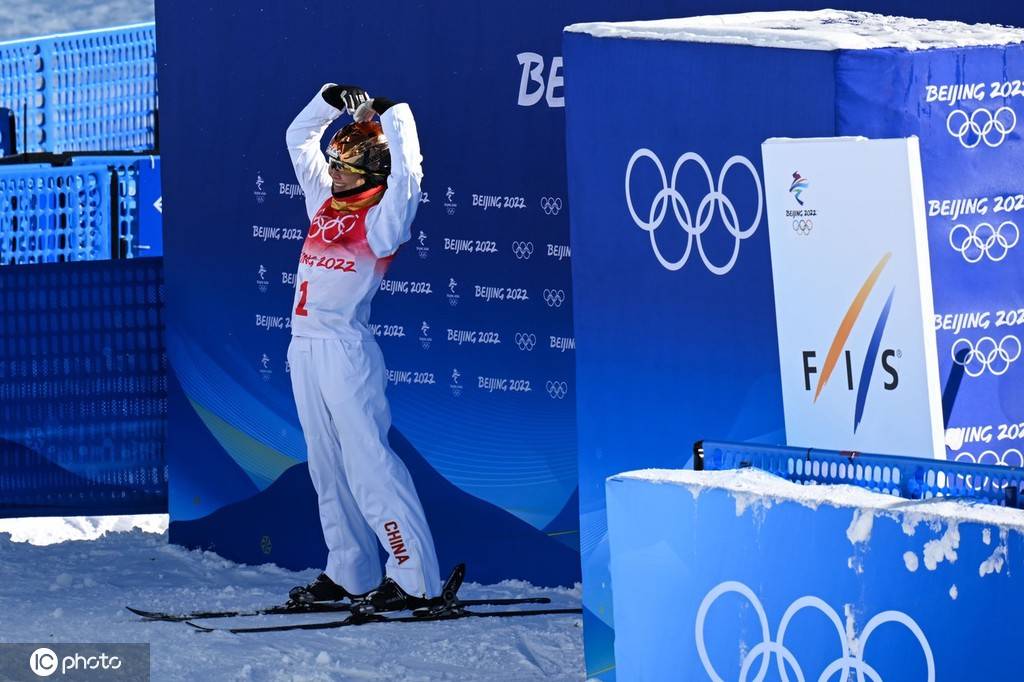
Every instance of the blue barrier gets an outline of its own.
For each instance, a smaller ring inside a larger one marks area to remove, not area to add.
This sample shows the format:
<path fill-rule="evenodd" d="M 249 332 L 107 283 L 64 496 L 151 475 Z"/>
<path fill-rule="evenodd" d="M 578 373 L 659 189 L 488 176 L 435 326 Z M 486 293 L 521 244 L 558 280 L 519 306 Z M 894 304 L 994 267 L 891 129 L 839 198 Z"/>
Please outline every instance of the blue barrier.
<path fill-rule="evenodd" d="M 15 136 L 15 121 L 13 113 L 8 109 L 4 108 L 0 108 L 0 157 L 9 156 L 15 153 L 16 149 Z"/>
<path fill-rule="evenodd" d="M 23 151 L 144 150 L 156 147 L 155 115 L 157 100 L 154 24 L 148 23 L 112 29 L 84 32 L 0 43 L 0 106 L 11 109 L 19 120 L 18 133 L 25 141 Z"/>
<path fill-rule="evenodd" d="M 914 500 L 949 497 L 978 500 L 985 503 L 1024 509 L 1024 501 L 1018 493 L 1024 485 L 1024 468 L 888 455 L 715 441 L 698 441 L 694 447 L 693 466 L 695 470 L 725 470 L 753 467 L 802 484 L 849 484 L 883 493 Z"/>
<path fill-rule="evenodd" d="M 37 164 L 0 167 L 0 265 L 110 259 L 111 254 L 111 171 L 104 165 L 69 167 L 51 167 Z"/>
<path fill-rule="evenodd" d="M 162 256 L 162 210 L 153 203 L 160 195 L 160 160 L 158 156 L 111 155 L 107 156 L 83 156 L 72 159 L 72 166 L 106 165 L 116 177 L 116 191 L 117 209 L 114 215 L 115 227 L 114 258 L 154 257 Z"/>
<path fill-rule="evenodd" d="M 167 400 L 166 354 L 163 337 L 163 260 L 140 259 L 129 262 L 108 261 L 0 268 L 0 516 L 139 513 L 166 512 L 167 476 L 164 454 Z"/>

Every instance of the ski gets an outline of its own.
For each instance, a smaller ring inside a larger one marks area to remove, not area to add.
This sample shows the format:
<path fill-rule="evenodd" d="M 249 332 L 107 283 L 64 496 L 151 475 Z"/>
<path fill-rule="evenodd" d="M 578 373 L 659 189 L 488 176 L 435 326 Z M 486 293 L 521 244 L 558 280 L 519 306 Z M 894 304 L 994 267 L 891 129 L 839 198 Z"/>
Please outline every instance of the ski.
<path fill-rule="evenodd" d="M 240 634 L 329 629 L 377 623 L 403 623 L 454 620 L 467 618 L 518 617 L 548 615 L 578 615 L 582 613 L 581 608 L 559 608 L 476 612 L 457 607 L 430 611 L 421 615 L 399 616 L 388 616 L 377 614 L 362 616 L 354 614 L 343 620 L 312 623 L 304 623 L 273 626 L 222 628 L 208 627 L 189 621 L 184 621 L 190 626 L 201 632 L 229 632 L 235 634 Z"/>
<path fill-rule="evenodd" d="M 329 613 L 350 612 L 352 603 L 319 602 L 308 605 L 287 604 L 248 610 L 199 611 L 176 613 L 143 610 L 129 606 L 124 607 L 132 613 L 150 621 L 181 622 L 192 620 L 199 620 L 238 617 L 249 617 L 267 615 L 281 615 L 315 613 Z M 462 599 L 456 599 L 455 604 L 462 606 L 503 606 L 525 604 L 548 604 L 551 600 L 547 597 L 528 597 L 524 598 Z"/>

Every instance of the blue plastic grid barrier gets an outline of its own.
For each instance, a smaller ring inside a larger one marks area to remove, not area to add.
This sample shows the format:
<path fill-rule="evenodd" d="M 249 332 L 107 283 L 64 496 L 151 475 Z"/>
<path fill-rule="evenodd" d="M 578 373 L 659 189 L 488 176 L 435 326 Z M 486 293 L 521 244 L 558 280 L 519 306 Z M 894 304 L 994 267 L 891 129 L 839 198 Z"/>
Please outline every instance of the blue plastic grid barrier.
<path fill-rule="evenodd" d="M 8 156 L 14 154 L 17 148 L 15 142 L 15 123 L 13 113 L 8 109 L 4 108 L 0 108 L 0 157 Z"/>
<path fill-rule="evenodd" d="M 163 259 L 54 264 L 25 268 L 0 268 L 0 516 L 141 513 L 166 512 L 167 474 L 164 456 L 167 392 L 167 362 L 163 336 Z"/>
<path fill-rule="evenodd" d="M 111 253 L 111 172 L 105 165 L 54 167 L 38 165 L 0 166 L 0 265 L 110 259 Z"/>
<path fill-rule="evenodd" d="M 115 174 L 117 186 L 117 209 L 114 216 L 116 224 L 113 258 L 155 257 L 162 255 L 162 248 L 154 249 L 153 241 L 158 241 L 157 247 L 162 246 L 162 240 L 158 238 L 162 227 L 158 212 L 148 214 L 155 217 L 151 226 L 152 238 L 144 234 L 140 241 L 140 230 L 144 222 L 144 211 L 148 211 L 153 207 L 139 203 L 145 196 L 160 196 L 159 177 L 159 156 L 144 156 L 113 155 L 109 156 L 86 156 L 72 159 L 72 166 L 88 166 L 104 164 Z M 146 187 L 145 183 L 156 183 L 157 187 Z"/>
<path fill-rule="evenodd" d="M 0 105 L 12 110 L 18 120 L 18 134 L 26 139 L 20 151 L 132 151 L 152 149 L 155 145 L 157 97 L 155 28 L 153 22 L 125 27 L 0 43 Z"/>
<path fill-rule="evenodd" d="M 898 456 L 716 441 L 700 441 L 694 445 L 693 467 L 697 470 L 726 470 L 753 467 L 801 484 L 849 484 L 908 499 L 955 498 L 970 499 L 997 505 L 1024 508 L 1024 498 L 1019 494 L 1024 483 L 1024 468 Z"/>

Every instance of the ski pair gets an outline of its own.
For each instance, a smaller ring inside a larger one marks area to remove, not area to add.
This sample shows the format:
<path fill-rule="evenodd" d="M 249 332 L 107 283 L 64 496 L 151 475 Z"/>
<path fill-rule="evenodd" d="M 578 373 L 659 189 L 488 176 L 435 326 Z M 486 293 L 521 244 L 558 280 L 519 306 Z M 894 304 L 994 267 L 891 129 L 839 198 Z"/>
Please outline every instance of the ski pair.
<path fill-rule="evenodd" d="M 185 613 L 175 613 L 144 610 L 128 606 L 124 608 L 148 621 L 181 622 L 186 621 L 238 617 L 247 617 L 267 615 L 288 615 L 314 613 L 346 613 L 351 611 L 351 603 L 325 602 L 318 602 L 307 605 L 299 605 L 291 603 L 270 607 L 248 610 L 196 611 Z M 528 604 L 548 604 L 551 600 L 546 597 L 526 597 L 528 598 L 457 599 L 455 603 L 464 606 L 498 606 Z"/>
<path fill-rule="evenodd" d="M 339 613 L 352 612 L 362 617 L 372 616 L 375 612 L 372 605 L 361 602 L 324 602 L 302 603 L 291 601 L 285 604 L 249 610 L 195 611 L 187 613 L 174 613 L 149 611 L 126 606 L 127 610 L 145 619 L 155 621 L 179 622 L 220 618 L 315 613 Z M 444 584 L 440 595 L 428 608 L 447 608 L 485 605 L 492 606 L 527 604 L 549 604 L 551 599 L 544 597 L 479 599 L 461 600 L 456 597 L 465 575 L 465 564 L 459 564 L 453 570 Z"/>
<path fill-rule="evenodd" d="M 422 622 L 478 618 L 509 617 L 547 615 L 578 615 L 582 613 L 581 608 L 558 608 L 479 612 L 467 610 L 461 606 L 462 602 L 456 602 L 448 608 L 440 607 L 418 609 L 410 616 L 389 616 L 373 613 L 366 615 L 354 613 L 342 620 L 324 622 L 292 624 L 272 626 L 228 628 L 217 628 L 202 626 L 190 621 L 185 622 L 200 632 L 227 632 L 239 634 L 331 629 L 375 623 Z"/>

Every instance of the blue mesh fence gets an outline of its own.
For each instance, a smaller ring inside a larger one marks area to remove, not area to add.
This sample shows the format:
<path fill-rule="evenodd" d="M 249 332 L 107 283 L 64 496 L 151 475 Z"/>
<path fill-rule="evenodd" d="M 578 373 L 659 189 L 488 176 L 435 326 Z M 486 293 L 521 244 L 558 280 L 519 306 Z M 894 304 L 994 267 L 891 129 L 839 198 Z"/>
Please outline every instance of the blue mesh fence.
<path fill-rule="evenodd" d="M 801 484 L 848 484 L 908 499 L 961 498 L 1005 506 L 1024 508 L 1024 498 L 1019 494 L 1024 483 L 1024 468 L 887 455 L 715 441 L 699 441 L 694 448 L 693 468 L 700 470 L 725 470 L 749 467 L 760 469 Z"/>
<path fill-rule="evenodd" d="M 162 255 L 162 223 L 160 211 L 151 204 L 153 199 L 160 196 L 160 175 L 159 156 L 146 156 L 111 155 L 107 156 L 85 156 L 72 159 L 72 166 L 91 166 L 104 164 L 115 174 L 116 204 L 113 215 L 114 222 L 113 258 L 153 257 Z"/>
<path fill-rule="evenodd" d="M 166 512 L 167 474 L 164 458 L 167 391 L 167 363 L 163 332 L 163 259 L 140 259 L 131 261 L 108 261 L 0 268 L 0 516 L 138 513 Z"/>
<path fill-rule="evenodd" d="M 26 144 L 18 146 L 21 152 L 48 151 L 133 151 L 153 149 L 156 144 L 156 120 L 157 99 L 155 27 L 152 23 L 119 28 L 0 43 L 0 106 L 11 109 L 18 120 L 17 129 Z"/>
<path fill-rule="evenodd" d="M 0 166 L 0 265 L 109 259 L 111 255 L 111 209 L 112 173 L 105 164 L 88 166 L 54 167 L 39 165 Z"/>

